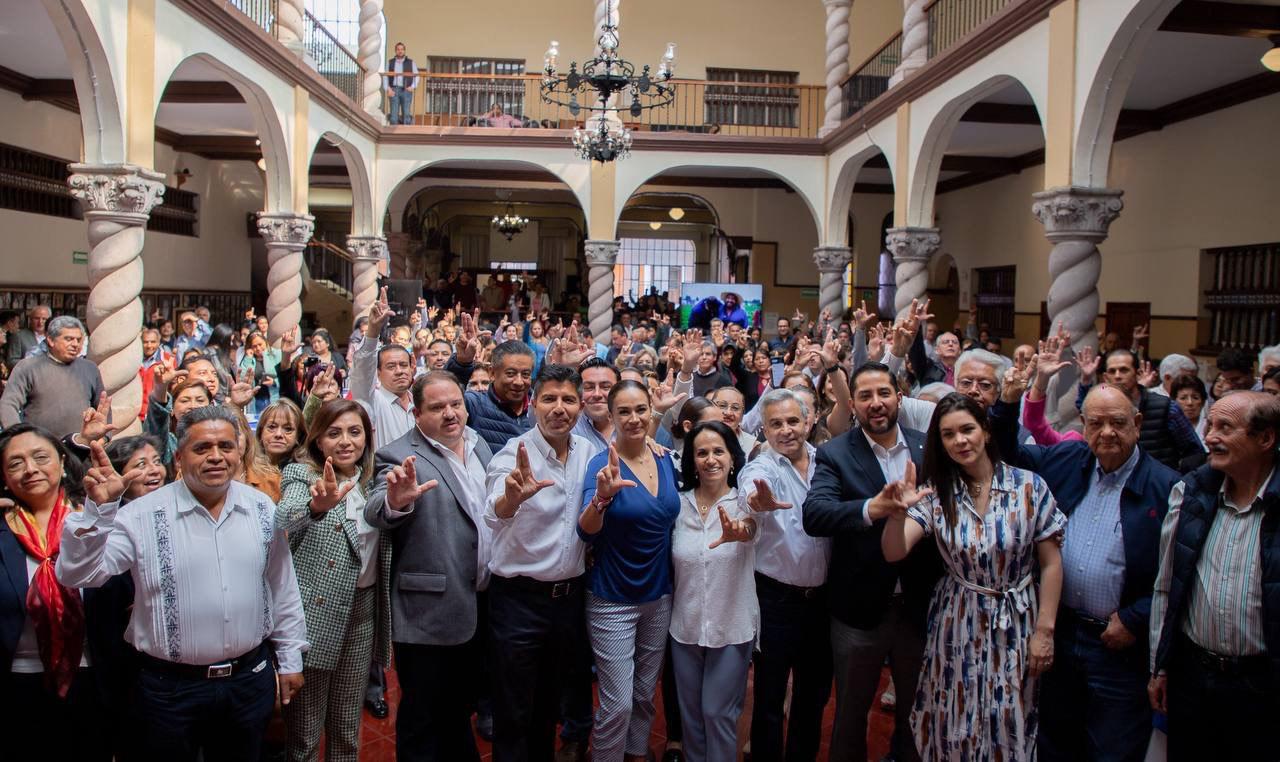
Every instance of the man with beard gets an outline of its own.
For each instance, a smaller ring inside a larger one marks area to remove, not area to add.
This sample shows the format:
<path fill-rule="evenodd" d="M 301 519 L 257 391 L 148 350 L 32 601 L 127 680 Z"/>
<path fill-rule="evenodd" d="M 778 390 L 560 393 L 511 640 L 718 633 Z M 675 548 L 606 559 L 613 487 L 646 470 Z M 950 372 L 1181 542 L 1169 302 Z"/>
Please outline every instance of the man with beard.
<path fill-rule="evenodd" d="M 899 427 L 898 414 L 901 397 L 887 365 L 867 362 L 853 373 L 851 403 L 858 427 L 831 440 L 817 451 L 815 471 L 803 510 L 803 529 L 812 536 L 833 538 L 827 588 L 837 700 L 831 760 L 867 760 L 867 714 L 874 698 L 884 661 L 888 657 L 897 694 L 914 697 L 923 655 L 927 613 L 933 586 L 941 574 L 941 562 L 934 543 L 919 543 L 906 559 L 892 564 L 884 560 L 879 543 L 892 502 L 887 490 L 904 476 L 908 463 L 922 467 L 924 433 Z M 899 762 L 916 762 L 919 758 L 909 724 L 912 701 L 897 701 L 891 752 Z"/>
<path fill-rule="evenodd" d="M 553 749 L 561 692 L 573 675 L 583 650 L 588 648 L 585 627 L 584 545 L 575 531 L 585 468 L 596 452 L 587 440 L 572 433 L 582 408 L 581 377 L 571 366 L 544 365 L 534 383 L 531 407 L 537 424 L 531 430 L 510 440 L 488 463 L 485 521 L 493 532 L 489 599 L 494 677 L 494 754 L 499 760 L 546 759 Z"/>
<path fill-rule="evenodd" d="M 755 662 L 751 742 L 753 758 L 764 760 L 816 760 L 819 749 L 823 714 L 831 691 L 832 672 L 829 619 L 824 587 L 831 550 L 831 539 L 808 536 L 804 529 L 800 506 L 804 504 L 816 466 L 816 449 L 807 442 L 812 413 L 802 397 L 786 388 L 767 391 L 760 403 L 768 447 L 744 467 L 739 477 L 739 502 L 757 518 L 755 580 L 761 615 L 759 649 Z M 789 677 L 793 683 L 784 755 L 784 707 Z"/>
<path fill-rule="evenodd" d="M 179 423 L 177 461 L 181 478 L 129 503 L 120 511 L 120 499 L 141 470 L 117 473 L 98 442 L 91 443 L 93 467 L 84 479 L 87 497 L 84 510 L 70 513 L 65 521 L 57 563 L 57 578 L 68 587 L 101 587 L 117 574 L 131 573 L 135 584 L 133 611 L 125 637 L 140 653 L 141 666 L 134 709 L 140 723 L 141 759 L 195 760 L 200 749 L 208 761 L 257 760 L 276 697 L 277 669 L 282 702 L 287 705 L 303 684 L 302 655 L 307 646 L 306 627 L 292 559 L 284 532 L 275 527 L 275 505 L 267 495 L 232 479 L 240 467 L 236 417 L 223 406 L 207 406 L 190 410 Z"/>
<path fill-rule="evenodd" d="M 721 294 L 721 305 L 718 315 L 719 319 L 725 324 L 736 324 L 743 329 L 748 328 L 748 319 L 745 311 L 742 306 L 742 299 L 740 295 L 734 292 L 726 292 Z"/>

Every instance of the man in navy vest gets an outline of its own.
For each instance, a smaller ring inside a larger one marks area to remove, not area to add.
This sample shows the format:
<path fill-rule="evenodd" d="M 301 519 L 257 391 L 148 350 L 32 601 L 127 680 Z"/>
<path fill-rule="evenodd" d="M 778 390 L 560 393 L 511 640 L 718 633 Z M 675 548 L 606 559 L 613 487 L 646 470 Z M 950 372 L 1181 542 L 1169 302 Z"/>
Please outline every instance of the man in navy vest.
<path fill-rule="evenodd" d="M 1138 442 L 1142 417 L 1126 391 L 1108 384 L 1093 387 L 1083 405 L 1084 441 L 1064 441 L 1049 447 L 1017 445 L 1018 415 L 1022 376 L 1005 382 L 1001 400 L 993 409 L 992 424 L 1001 452 L 1013 454 L 1012 462 L 1042 475 L 1069 520 L 1063 546 L 1063 592 L 1055 636 L 1055 664 L 1041 679 L 1041 718 L 1038 746 L 1041 759 L 1051 762 L 1079 760 L 1141 762 L 1146 756 L 1152 715 L 1145 691 L 1148 677 L 1145 638 L 1148 633 L 1152 586 L 1156 575 L 1161 524 L 1170 490 L 1181 476 L 1140 449 Z M 1036 372 L 1052 376 L 1065 362 L 1046 364 L 1043 354 Z"/>
<path fill-rule="evenodd" d="M 1150 644 L 1151 652 L 1149 694 L 1153 708 L 1168 714 L 1169 760 L 1273 760 L 1278 757 L 1273 725 L 1280 706 L 1280 480 L 1276 475 L 1277 444 L 1280 439 L 1280 400 L 1263 392 L 1241 391 L 1226 395 L 1210 408 L 1205 444 L 1208 449 L 1208 464 L 1190 473 L 1172 489 L 1161 535 L 1160 564 L 1152 601 Z"/>
<path fill-rule="evenodd" d="M 508 440 L 526 432 L 534 426 L 534 420 L 529 411 L 529 401 L 535 357 L 533 350 L 521 340 L 499 342 L 490 355 L 491 386 L 487 392 L 467 391 L 465 397 L 470 426 L 497 452 L 503 448 Z M 446 369 L 455 374 L 465 385 L 475 367 L 475 359 L 480 347 L 473 317 L 464 313 L 460 317 L 460 332 L 454 356 L 447 362 Z"/>
<path fill-rule="evenodd" d="M 386 89 L 389 105 L 389 125 L 410 124 L 411 117 L 413 94 L 415 88 L 417 71 L 413 60 L 405 56 L 406 50 L 404 43 L 397 43 L 394 48 L 395 56 L 388 61 L 387 70 L 390 74 L 386 78 Z"/>

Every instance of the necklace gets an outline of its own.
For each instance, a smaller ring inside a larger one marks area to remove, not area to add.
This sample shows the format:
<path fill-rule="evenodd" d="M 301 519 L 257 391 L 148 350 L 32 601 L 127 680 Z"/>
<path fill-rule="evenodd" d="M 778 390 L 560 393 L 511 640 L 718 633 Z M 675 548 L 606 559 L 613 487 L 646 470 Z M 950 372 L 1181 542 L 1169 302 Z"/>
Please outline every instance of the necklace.
<path fill-rule="evenodd" d="M 626 463 L 631 470 L 643 478 L 650 478 L 656 476 L 656 464 L 651 458 L 647 461 L 641 460 L 638 461 L 628 457 L 620 455 L 621 459 Z M 645 458 L 645 454 L 641 454 L 640 458 Z"/>

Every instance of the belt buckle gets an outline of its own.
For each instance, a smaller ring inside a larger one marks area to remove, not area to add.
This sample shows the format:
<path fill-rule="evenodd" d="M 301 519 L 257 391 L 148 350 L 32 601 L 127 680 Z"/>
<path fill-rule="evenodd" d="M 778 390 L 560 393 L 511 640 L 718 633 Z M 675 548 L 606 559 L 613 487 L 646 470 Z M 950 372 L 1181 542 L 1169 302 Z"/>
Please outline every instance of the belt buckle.
<path fill-rule="evenodd" d="M 816 597 L 818 589 L 817 587 L 811 587 L 807 588 L 802 588 L 802 597 L 807 600 Z"/>
<path fill-rule="evenodd" d="M 212 679 L 223 678 L 231 676 L 234 667 L 230 661 L 208 666 L 207 670 L 206 679 Z"/>
<path fill-rule="evenodd" d="M 553 584 L 551 596 L 553 599 L 568 595 L 571 591 L 571 582 L 558 582 Z"/>

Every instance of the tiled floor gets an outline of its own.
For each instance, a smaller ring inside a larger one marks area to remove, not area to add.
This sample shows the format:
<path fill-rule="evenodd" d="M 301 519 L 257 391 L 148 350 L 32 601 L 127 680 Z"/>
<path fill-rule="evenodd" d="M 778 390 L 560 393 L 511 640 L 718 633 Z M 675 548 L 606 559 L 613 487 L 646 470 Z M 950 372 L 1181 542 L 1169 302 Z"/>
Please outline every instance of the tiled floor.
<path fill-rule="evenodd" d="M 395 759 L 395 719 L 399 694 L 398 682 L 393 670 L 387 670 L 390 716 L 384 720 L 377 720 L 365 712 L 361 738 L 361 762 L 390 762 Z M 871 760 L 878 760 L 887 753 L 889 737 L 893 727 L 893 715 L 880 709 L 878 697 L 871 717 L 869 754 Z M 665 721 L 659 699 L 657 716 L 650 745 L 656 755 L 660 756 L 665 744 Z M 834 711 L 834 695 L 828 705 L 824 721 L 823 744 L 819 759 L 825 761 L 827 757 L 830 734 Z M 744 744 L 747 738 L 751 709 L 751 693 L 748 687 L 746 706 L 739 727 L 740 738 Z M 491 760 L 490 745 L 477 737 L 482 760 Z M 888 683 L 887 671 L 882 680 L 881 690 Z"/>

